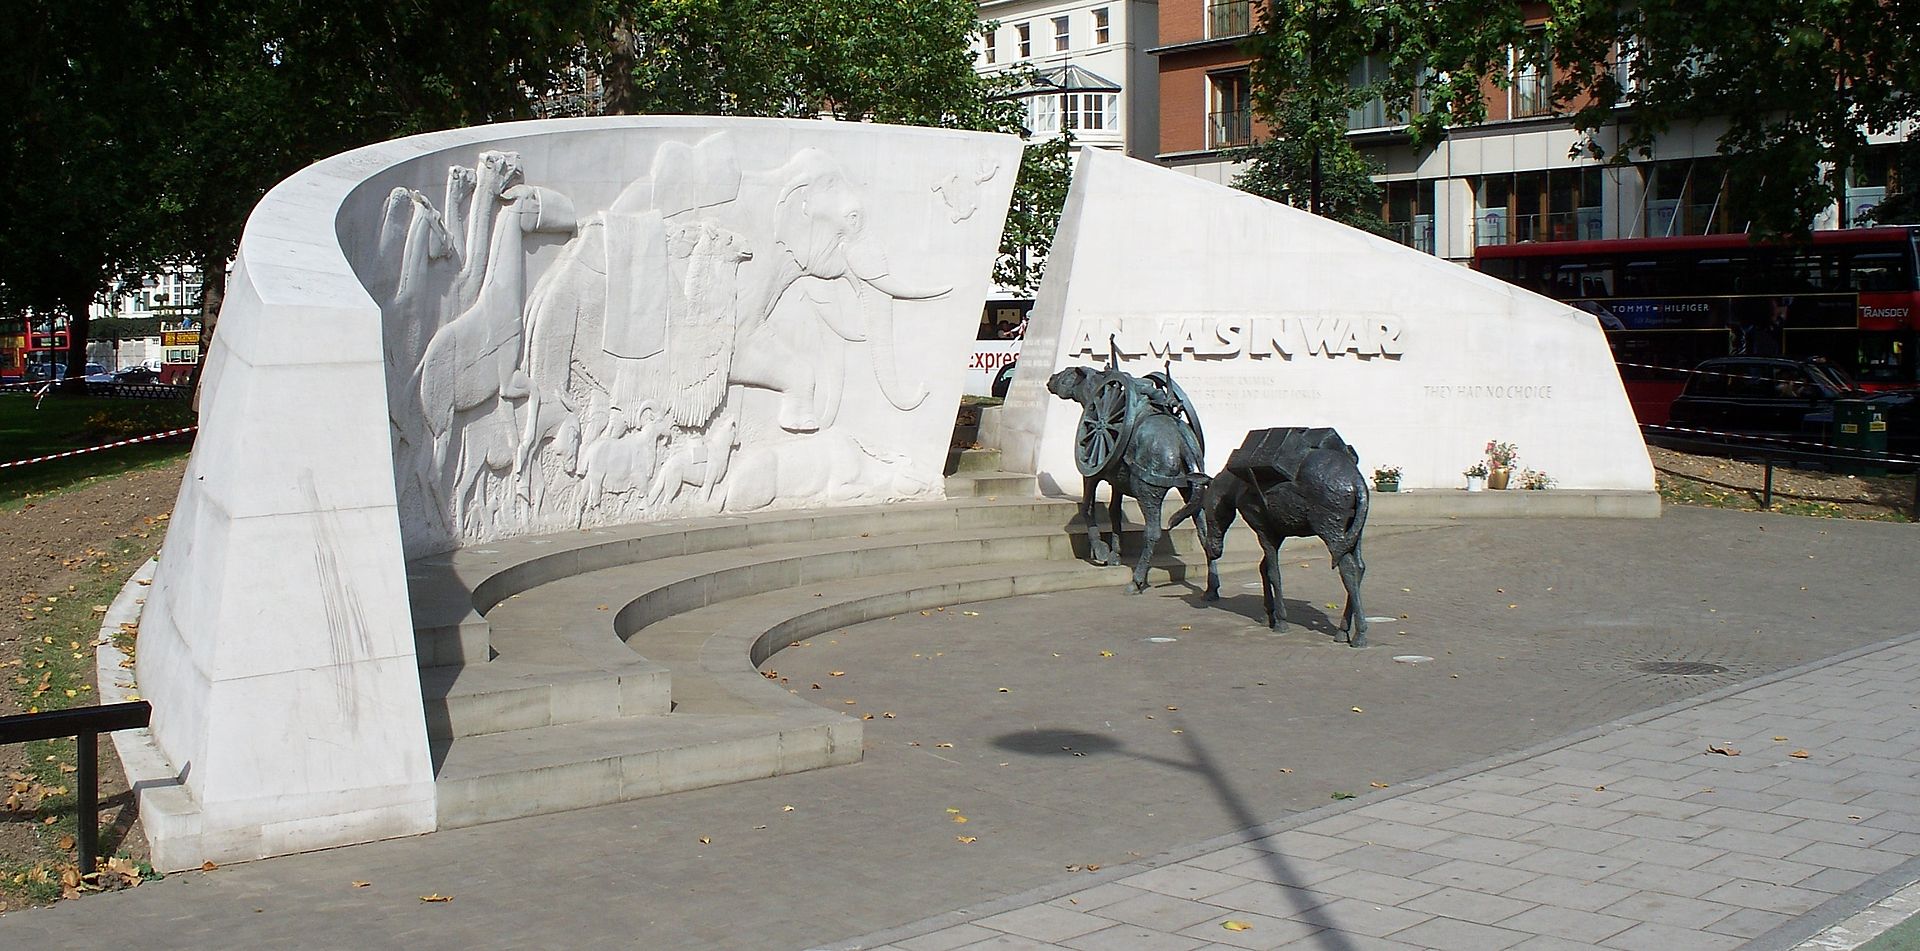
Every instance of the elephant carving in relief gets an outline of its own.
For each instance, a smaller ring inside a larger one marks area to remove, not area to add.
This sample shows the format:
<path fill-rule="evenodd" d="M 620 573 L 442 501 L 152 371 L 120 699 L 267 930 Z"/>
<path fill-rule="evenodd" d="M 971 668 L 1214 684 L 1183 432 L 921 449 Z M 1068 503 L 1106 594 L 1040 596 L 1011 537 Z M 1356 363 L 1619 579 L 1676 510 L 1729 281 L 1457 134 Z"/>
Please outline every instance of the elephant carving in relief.
<path fill-rule="evenodd" d="M 868 344 L 875 379 L 888 402 L 904 412 L 917 408 L 928 393 L 916 383 L 903 382 L 895 356 L 894 302 L 938 299 L 951 291 L 951 286 L 920 286 L 894 275 L 879 240 L 867 232 L 864 202 L 835 160 L 819 149 L 803 149 L 770 176 L 778 185 L 773 262 L 741 309 L 739 342 L 732 375 L 736 382 L 780 391 L 784 395 L 779 424 L 790 431 L 807 432 L 831 425 L 840 401 L 839 379 L 817 380 L 814 365 L 839 365 L 837 360 L 808 360 L 776 333 L 768 321 L 787 293 L 803 278 L 843 283 L 851 292 L 853 307 L 848 309 L 832 296 L 809 295 L 816 305 L 813 309 L 833 335 L 833 340 Z M 824 393 L 815 391 L 825 381 Z"/>

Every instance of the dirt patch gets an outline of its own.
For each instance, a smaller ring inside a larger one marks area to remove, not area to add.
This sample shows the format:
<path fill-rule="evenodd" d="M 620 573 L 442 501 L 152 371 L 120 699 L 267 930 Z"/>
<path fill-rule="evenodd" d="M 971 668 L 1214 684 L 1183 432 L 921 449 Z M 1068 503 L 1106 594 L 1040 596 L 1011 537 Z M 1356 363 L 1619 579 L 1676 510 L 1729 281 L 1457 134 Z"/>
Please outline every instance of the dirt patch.
<path fill-rule="evenodd" d="M 1915 477 L 1911 475 L 1874 476 L 1807 470 L 1775 466 L 1772 475 L 1773 510 L 1793 514 L 1912 522 L 1915 517 Z M 1764 495 L 1766 466 L 1711 456 L 1692 455 L 1649 446 L 1660 493 L 1667 503 L 1753 510 L 1759 509 Z"/>
<path fill-rule="evenodd" d="M 137 471 L 32 499 L 16 510 L 0 510 L 0 536 L 7 540 L 0 558 L 0 685 L 0 716 L 98 702 L 92 642 L 97 635 L 100 612 L 132 572 L 158 549 L 186 465 L 182 459 L 160 467 Z M 73 864 L 74 743 L 70 740 L 0 747 L 0 905 L 45 901 L 58 894 L 58 866 Z M 100 769 L 103 853 L 125 852 L 137 859 L 145 857 L 145 845 L 118 760 L 103 741 Z"/>

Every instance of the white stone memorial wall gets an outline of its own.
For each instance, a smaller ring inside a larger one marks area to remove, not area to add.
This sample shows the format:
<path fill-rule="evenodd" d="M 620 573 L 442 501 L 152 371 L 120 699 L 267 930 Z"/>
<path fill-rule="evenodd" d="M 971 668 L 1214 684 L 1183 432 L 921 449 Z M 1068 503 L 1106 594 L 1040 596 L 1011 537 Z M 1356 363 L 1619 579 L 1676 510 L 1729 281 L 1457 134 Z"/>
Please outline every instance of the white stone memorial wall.
<path fill-rule="evenodd" d="M 1097 149 L 1083 151 L 997 433 L 1009 469 L 1039 473 L 1043 492 L 1080 493 L 1072 446 L 1079 407 L 1048 394 L 1045 379 L 1062 366 L 1104 364 L 1117 345 L 1121 367 L 1138 376 L 1168 366 L 1196 404 L 1206 430 L 1208 469 L 1216 473 L 1249 430 L 1279 426 L 1333 426 L 1359 451 L 1362 470 L 1400 466 L 1405 489 L 1464 487 L 1463 471 L 1496 439 L 1519 446 L 1519 466 L 1546 472 L 1561 488 L 1651 491 L 1653 470 L 1602 332 L 1592 316 L 1472 270 L 1274 202 Z"/>
<path fill-rule="evenodd" d="M 315 164 L 274 188 L 251 215 L 206 367 L 200 432 L 142 619 L 136 673 L 153 710 L 152 739 L 176 775 L 172 795 L 142 797 L 159 864 L 180 867 L 426 831 L 435 827 L 434 793 L 407 599 L 404 559 L 501 536 L 692 515 L 941 496 L 941 467 L 1021 148 L 1010 136 L 852 123 L 631 116 L 518 123 L 429 134 L 368 147 Z"/>

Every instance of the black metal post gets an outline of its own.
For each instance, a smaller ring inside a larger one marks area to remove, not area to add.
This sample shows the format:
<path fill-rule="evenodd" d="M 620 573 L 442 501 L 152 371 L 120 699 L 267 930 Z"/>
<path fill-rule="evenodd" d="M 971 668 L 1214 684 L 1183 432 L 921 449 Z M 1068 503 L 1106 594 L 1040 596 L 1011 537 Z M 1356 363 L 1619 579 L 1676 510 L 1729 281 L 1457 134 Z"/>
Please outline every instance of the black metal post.
<path fill-rule="evenodd" d="M 93 732 L 82 732 L 77 735 L 78 752 L 76 833 L 80 875 L 93 873 L 98 849 L 97 734 Z"/>
<path fill-rule="evenodd" d="M 1763 511 L 1770 511 L 1773 492 L 1774 462 L 1772 456 L 1765 456 L 1764 461 L 1765 468 L 1762 507 Z"/>

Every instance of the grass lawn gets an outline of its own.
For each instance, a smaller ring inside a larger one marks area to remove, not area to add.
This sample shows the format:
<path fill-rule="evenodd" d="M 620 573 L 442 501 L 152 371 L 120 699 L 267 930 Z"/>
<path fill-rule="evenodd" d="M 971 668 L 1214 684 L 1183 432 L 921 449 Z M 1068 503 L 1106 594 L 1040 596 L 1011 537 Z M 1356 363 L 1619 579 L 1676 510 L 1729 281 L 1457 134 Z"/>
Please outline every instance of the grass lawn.
<path fill-rule="evenodd" d="M 22 392 L 0 392 L 0 463 L 98 445 L 126 438 L 193 425 L 196 419 L 187 400 L 149 400 L 50 395 L 38 402 Z M 35 497 L 85 484 L 91 480 L 167 462 L 185 455 L 190 446 L 190 436 L 116 448 L 65 459 L 0 469 L 0 509 L 16 508 Z"/>

